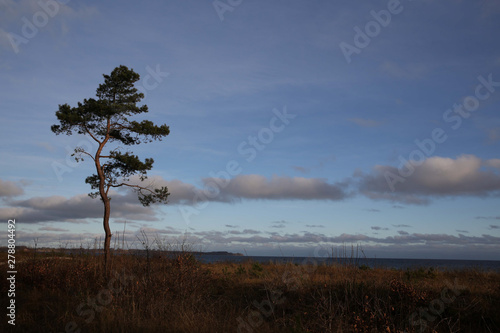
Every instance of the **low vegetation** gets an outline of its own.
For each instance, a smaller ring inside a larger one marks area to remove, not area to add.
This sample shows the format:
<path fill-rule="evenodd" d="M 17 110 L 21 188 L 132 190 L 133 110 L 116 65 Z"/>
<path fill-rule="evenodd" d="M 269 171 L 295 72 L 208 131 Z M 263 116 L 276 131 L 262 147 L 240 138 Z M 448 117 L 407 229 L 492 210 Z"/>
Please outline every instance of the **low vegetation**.
<path fill-rule="evenodd" d="M 82 252 L 71 256 L 62 252 L 36 253 L 32 251 L 17 254 L 16 299 L 17 314 L 15 331 L 22 332 L 500 332 L 500 273 L 476 270 L 444 271 L 427 268 L 412 270 L 396 270 L 372 268 L 351 263 L 328 266 L 311 261 L 307 264 L 264 264 L 255 262 L 202 264 L 190 252 L 181 252 L 174 255 L 153 252 L 146 257 L 130 255 L 113 255 L 111 279 L 104 279 L 101 258 Z M 2 296 L 7 294 L 6 269 L 2 269 L 1 290 Z M 9 331 L 4 318 L 0 331 Z"/>

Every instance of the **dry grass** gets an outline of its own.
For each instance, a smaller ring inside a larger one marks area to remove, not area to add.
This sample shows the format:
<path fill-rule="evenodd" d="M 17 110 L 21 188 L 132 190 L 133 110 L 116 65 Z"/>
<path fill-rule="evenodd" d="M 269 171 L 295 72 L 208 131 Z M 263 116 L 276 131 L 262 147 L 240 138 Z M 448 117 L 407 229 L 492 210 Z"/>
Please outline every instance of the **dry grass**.
<path fill-rule="evenodd" d="M 354 265 L 334 266 L 285 264 L 233 263 L 201 264 L 188 253 L 182 253 L 175 258 L 153 255 L 148 259 L 135 256 L 123 255 L 113 257 L 113 273 L 109 281 L 102 277 L 101 257 L 78 255 L 69 260 L 50 258 L 61 254 L 45 254 L 18 256 L 16 288 L 16 332 L 160 332 L 500 332 L 500 273 L 482 272 L 478 270 L 438 271 L 423 269 L 410 271 L 360 268 Z M 4 271 L 0 284 L 2 296 L 6 294 L 8 288 Z M 7 324 L 4 318 L 0 331 L 6 331 Z"/>

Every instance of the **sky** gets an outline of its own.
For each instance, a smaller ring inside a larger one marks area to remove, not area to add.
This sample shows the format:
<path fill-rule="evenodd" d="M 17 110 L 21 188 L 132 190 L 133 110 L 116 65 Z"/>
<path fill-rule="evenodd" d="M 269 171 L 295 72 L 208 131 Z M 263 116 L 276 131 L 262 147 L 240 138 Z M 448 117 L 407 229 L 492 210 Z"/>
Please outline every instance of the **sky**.
<path fill-rule="evenodd" d="M 0 220 L 16 219 L 17 245 L 39 246 L 92 247 L 102 238 L 102 202 L 87 196 L 91 189 L 83 180 L 96 171 L 88 159 L 77 164 L 70 155 L 77 145 L 95 153 L 96 146 L 87 136 L 56 136 L 49 128 L 58 122 L 54 114 L 62 103 L 73 106 L 87 98 L 95 98 L 96 88 L 116 66 L 125 65 L 142 76 L 136 84 L 150 110 L 141 118 L 170 126 L 170 135 L 161 141 L 132 147 L 135 154 L 155 161 L 147 181 L 150 186 L 169 186 L 169 204 L 142 207 L 134 193 L 123 189 L 112 193 L 111 227 L 113 234 L 112 247 L 117 240 L 129 248 L 141 248 L 144 234 L 152 245 L 185 242 L 197 250 L 238 252 L 250 255 L 298 256 L 327 256 L 343 248 L 360 247 L 366 257 L 389 258 L 500 259 L 500 40 L 500 1 L 431 0 L 349 1 L 257 1 L 237 0 L 203 1 L 110 1 L 0 0 Z"/>

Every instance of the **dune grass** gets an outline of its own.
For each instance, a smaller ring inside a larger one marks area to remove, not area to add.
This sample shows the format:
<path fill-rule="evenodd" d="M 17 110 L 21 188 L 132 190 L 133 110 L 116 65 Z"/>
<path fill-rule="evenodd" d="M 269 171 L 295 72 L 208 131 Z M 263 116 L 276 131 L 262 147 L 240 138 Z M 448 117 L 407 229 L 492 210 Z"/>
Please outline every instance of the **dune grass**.
<path fill-rule="evenodd" d="M 60 253 L 38 253 L 26 252 L 17 256 L 16 299 L 17 311 L 15 331 L 20 332 L 496 332 L 500 331 L 500 273 L 472 270 L 440 271 L 425 268 L 412 270 L 373 269 L 352 264 L 329 266 L 314 264 L 305 265 L 287 264 L 262 264 L 254 262 L 201 264 L 187 251 L 171 257 L 152 252 L 148 258 L 130 255 L 113 255 L 112 275 L 107 279 L 103 277 L 102 258 L 82 253 L 70 256 Z M 5 296 L 8 288 L 4 270 L 0 292 Z M 3 331 L 10 329 L 4 319 L 1 326 Z"/>

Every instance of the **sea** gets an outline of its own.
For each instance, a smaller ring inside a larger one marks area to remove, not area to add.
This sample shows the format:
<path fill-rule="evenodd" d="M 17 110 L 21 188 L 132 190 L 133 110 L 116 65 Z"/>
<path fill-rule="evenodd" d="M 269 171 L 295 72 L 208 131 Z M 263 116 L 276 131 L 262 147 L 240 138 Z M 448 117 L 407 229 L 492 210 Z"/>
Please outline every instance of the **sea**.
<path fill-rule="evenodd" d="M 425 268 L 433 268 L 439 270 L 462 270 L 467 269 L 485 271 L 493 271 L 500 272 L 500 261 L 488 260 L 460 260 L 438 259 L 404 259 L 382 258 L 324 258 L 302 257 L 283 257 L 261 256 L 247 256 L 227 255 L 205 254 L 195 255 L 199 261 L 206 263 L 226 262 L 235 263 L 241 263 L 249 261 L 256 262 L 263 264 L 268 263 L 289 263 L 302 265 L 351 265 L 368 267 L 373 268 L 380 268 L 401 270 Z"/>

